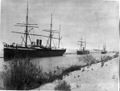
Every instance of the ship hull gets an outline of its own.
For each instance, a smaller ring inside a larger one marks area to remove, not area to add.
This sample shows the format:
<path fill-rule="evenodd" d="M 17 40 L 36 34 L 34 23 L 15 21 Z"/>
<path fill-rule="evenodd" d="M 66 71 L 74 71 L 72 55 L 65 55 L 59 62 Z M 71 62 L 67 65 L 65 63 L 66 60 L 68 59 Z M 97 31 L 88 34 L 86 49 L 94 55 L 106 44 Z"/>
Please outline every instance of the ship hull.
<path fill-rule="evenodd" d="M 108 52 L 106 51 L 102 51 L 101 54 L 106 54 Z"/>
<path fill-rule="evenodd" d="M 86 50 L 84 51 L 79 51 L 81 50 L 77 51 L 77 55 L 80 55 L 89 54 L 90 52 Z"/>
<path fill-rule="evenodd" d="M 8 58 L 6 59 L 13 58 L 24 58 L 29 57 L 27 58 L 41 57 L 48 57 L 57 56 L 61 56 L 65 53 L 66 49 L 44 49 L 30 48 L 4 48 L 4 58 Z"/>

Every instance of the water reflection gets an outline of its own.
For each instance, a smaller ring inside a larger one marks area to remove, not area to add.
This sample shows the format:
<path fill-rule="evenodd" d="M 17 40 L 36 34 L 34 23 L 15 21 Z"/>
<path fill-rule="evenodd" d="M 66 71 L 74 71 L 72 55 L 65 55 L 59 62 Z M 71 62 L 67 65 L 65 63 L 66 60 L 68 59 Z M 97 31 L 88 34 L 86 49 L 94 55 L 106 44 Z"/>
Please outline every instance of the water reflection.
<path fill-rule="evenodd" d="M 30 61 L 35 65 L 39 67 L 39 66 L 42 67 L 43 71 L 47 72 L 50 71 L 54 70 L 56 67 L 62 67 L 66 68 L 72 65 L 77 65 L 84 64 L 83 60 L 82 62 L 82 56 L 84 55 L 77 55 L 73 54 L 75 55 L 67 55 L 55 57 L 51 57 L 41 58 L 31 58 Z M 0 58 L 0 62 L 2 62 L 7 63 L 13 60 L 16 60 L 14 59 L 8 59 Z M 19 60 L 25 60 L 23 59 L 16 59 Z"/>
<path fill-rule="evenodd" d="M 81 56 L 79 55 L 66 55 L 64 56 L 58 57 L 54 57 L 40 58 L 31 59 L 31 62 L 36 65 L 39 66 L 41 66 L 43 70 L 43 71 L 48 72 L 48 71 L 52 71 L 58 67 L 62 68 L 62 67 L 66 68 L 72 65 L 77 65 L 85 63 L 81 60 L 80 62 L 79 60 Z"/>

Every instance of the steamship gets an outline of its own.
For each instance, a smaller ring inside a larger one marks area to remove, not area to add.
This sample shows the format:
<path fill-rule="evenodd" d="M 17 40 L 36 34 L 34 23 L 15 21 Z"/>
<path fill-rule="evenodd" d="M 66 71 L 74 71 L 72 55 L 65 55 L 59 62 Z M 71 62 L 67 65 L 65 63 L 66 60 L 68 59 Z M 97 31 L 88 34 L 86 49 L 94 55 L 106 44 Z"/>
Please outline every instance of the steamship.
<path fill-rule="evenodd" d="M 66 49 L 64 48 L 60 48 L 60 42 L 61 38 L 60 31 L 54 30 L 52 28 L 53 24 L 52 23 L 52 13 L 51 16 L 50 29 L 46 30 L 42 30 L 49 33 L 49 35 L 47 36 L 45 35 L 33 34 L 29 32 L 35 28 L 38 28 L 37 24 L 30 24 L 29 21 L 29 11 L 28 0 L 27 0 L 26 21 L 26 23 L 17 23 L 16 26 L 25 27 L 25 31 L 23 32 L 18 32 L 12 31 L 13 33 L 22 34 L 23 34 L 24 37 L 21 37 L 23 44 L 24 45 L 19 45 L 15 43 L 14 43 L 10 45 L 6 43 L 4 45 L 4 58 L 8 58 L 6 59 L 13 58 L 22 58 L 31 57 L 29 58 L 34 57 L 46 57 L 61 56 L 66 52 Z M 35 36 L 40 37 L 38 36 L 45 37 L 48 39 L 47 44 L 47 46 L 42 44 L 42 40 L 40 39 L 36 39 L 36 42 L 32 42 L 31 40 L 31 36 Z M 57 39 L 58 41 L 58 47 L 53 47 L 52 42 L 53 39 Z M 58 33 L 59 37 L 57 38 L 53 36 L 54 33 Z"/>
<path fill-rule="evenodd" d="M 106 54 L 107 53 L 106 46 L 107 45 L 103 45 L 103 51 L 102 49 L 101 54 Z"/>
<path fill-rule="evenodd" d="M 86 50 L 86 41 L 83 41 L 82 37 L 80 41 L 77 41 L 80 43 L 80 47 L 78 51 L 77 49 L 77 55 L 82 55 L 91 53 L 88 51 L 90 50 Z"/>

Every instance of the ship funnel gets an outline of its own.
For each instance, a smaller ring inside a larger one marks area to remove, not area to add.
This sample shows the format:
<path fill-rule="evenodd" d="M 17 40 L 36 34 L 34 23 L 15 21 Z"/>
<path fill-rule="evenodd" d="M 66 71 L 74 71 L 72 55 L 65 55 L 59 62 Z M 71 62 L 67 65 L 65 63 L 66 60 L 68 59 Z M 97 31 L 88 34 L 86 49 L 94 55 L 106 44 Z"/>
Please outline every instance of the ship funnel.
<path fill-rule="evenodd" d="M 42 40 L 39 40 L 40 44 L 41 47 L 42 44 Z"/>
<path fill-rule="evenodd" d="M 38 39 L 36 40 L 37 46 L 41 46 L 42 44 L 42 40 L 40 39 Z"/>

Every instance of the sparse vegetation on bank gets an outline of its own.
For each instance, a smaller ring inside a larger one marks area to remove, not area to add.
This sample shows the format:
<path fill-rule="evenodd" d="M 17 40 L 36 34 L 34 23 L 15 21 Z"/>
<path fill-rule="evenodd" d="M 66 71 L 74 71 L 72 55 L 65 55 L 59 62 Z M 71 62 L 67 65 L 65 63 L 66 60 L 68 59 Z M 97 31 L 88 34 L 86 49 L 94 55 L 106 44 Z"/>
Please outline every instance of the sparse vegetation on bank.
<path fill-rule="evenodd" d="M 56 90 L 59 91 L 57 90 L 64 91 L 71 91 L 71 86 L 65 81 L 58 81 L 60 82 L 56 85 L 55 90 Z"/>
<path fill-rule="evenodd" d="M 40 74 L 41 76 L 42 72 L 41 68 L 36 68 L 36 66 L 31 63 L 29 59 L 23 59 L 25 60 L 17 59 L 12 60 L 14 61 L 9 62 L 9 67 L 4 74 L 4 83 L 5 89 L 19 90 L 26 89 L 31 89 L 39 86 L 39 83 L 37 83 L 37 80 Z"/>
<path fill-rule="evenodd" d="M 110 56 L 103 56 L 102 58 L 101 56 L 101 61 L 104 61 L 105 62 L 112 59 L 112 57 Z"/>
<path fill-rule="evenodd" d="M 86 65 L 92 65 L 90 64 L 96 63 L 99 61 L 97 60 L 91 55 L 87 55 L 83 57 L 84 62 L 88 64 Z"/>
<path fill-rule="evenodd" d="M 112 57 L 115 58 L 119 57 L 119 52 L 116 52 L 114 56 Z"/>

